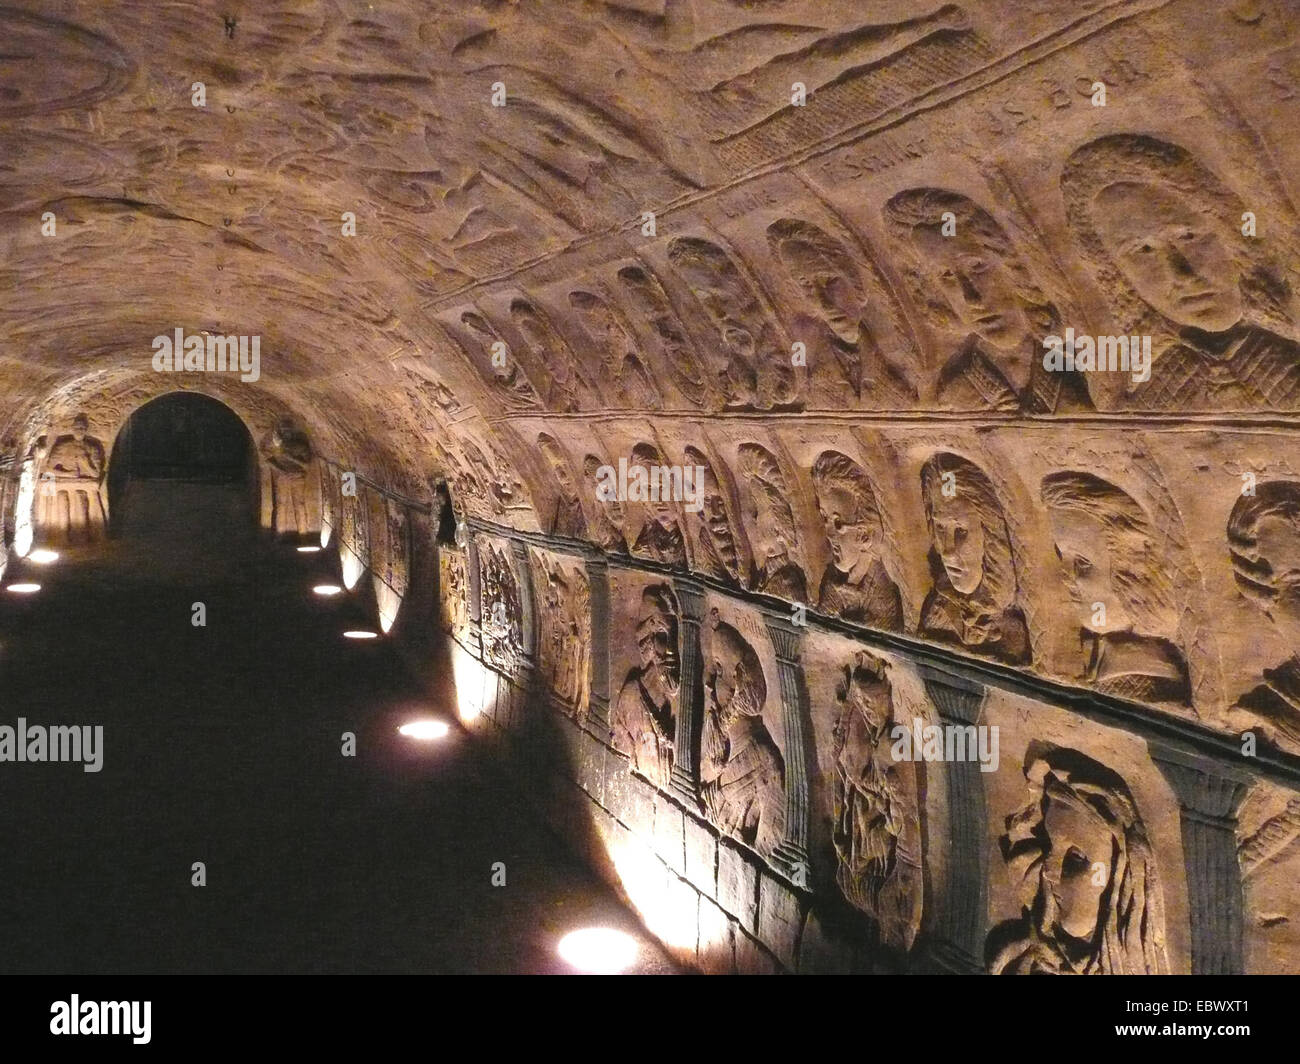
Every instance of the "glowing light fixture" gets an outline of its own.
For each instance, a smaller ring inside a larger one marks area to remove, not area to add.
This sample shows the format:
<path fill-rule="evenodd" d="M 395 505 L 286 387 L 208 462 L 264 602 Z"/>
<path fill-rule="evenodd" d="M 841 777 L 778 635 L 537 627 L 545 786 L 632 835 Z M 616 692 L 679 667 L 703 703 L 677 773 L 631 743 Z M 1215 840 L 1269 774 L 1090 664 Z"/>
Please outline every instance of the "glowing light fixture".
<path fill-rule="evenodd" d="M 314 586 L 313 591 L 316 595 L 328 597 L 343 593 L 343 588 L 338 585 L 330 584 L 322 584 Z"/>
<path fill-rule="evenodd" d="M 635 962 L 637 951 L 637 943 L 630 935 L 608 928 L 588 928 L 569 933 L 559 942 L 558 951 L 562 959 L 580 971 L 592 974 L 617 974 L 623 972 Z"/>
<path fill-rule="evenodd" d="M 322 549 L 320 546 L 312 545 L 303 545 L 296 548 L 298 553 L 311 553 L 318 552 Z"/>
<path fill-rule="evenodd" d="M 56 551 L 45 549 L 38 549 L 30 552 L 27 559 L 37 564 L 51 564 L 59 559 L 60 554 Z"/>
<path fill-rule="evenodd" d="M 399 728 L 399 733 L 405 736 L 419 740 L 434 740 L 444 738 L 449 733 L 449 725 L 446 721 L 426 720 L 408 722 Z"/>
<path fill-rule="evenodd" d="M 37 583 L 15 583 L 7 586 L 6 590 L 13 593 L 24 594 L 30 594 L 38 592 L 41 588 L 41 585 Z"/>
<path fill-rule="evenodd" d="M 343 633 L 345 638 L 361 640 L 365 640 L 378 638 L 378 633 L 366 630 L 350 630 Z"/>

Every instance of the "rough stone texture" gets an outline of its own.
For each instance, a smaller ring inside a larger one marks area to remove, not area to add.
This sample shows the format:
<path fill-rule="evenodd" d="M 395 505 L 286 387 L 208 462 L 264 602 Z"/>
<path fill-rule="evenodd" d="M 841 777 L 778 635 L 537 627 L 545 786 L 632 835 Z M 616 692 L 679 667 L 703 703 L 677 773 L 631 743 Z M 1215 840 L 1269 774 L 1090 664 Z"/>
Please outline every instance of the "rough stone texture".
<path fill-rule="evenodd" d="M 699 905 L 699 929 L 698 962 L 702 971 L 707 974 L 732 974 L 735 970 L 735 957 L 734 936 L 740 933 L 734 921 L 705 894 L 701 894 Z"/>
<path fill-rule="evenodd" d="M 715 897 L 717 893 L 717 865 L 718 841 L 716 835 L 707 824 L 688 814 L 684 818 L 685 870 L 686 878 L 708 897 Z"/>
<path fill-rule="evenodd" d="M 1300 394 L 1300 20 L 1286 4 L 975 1 L 944 5 L 838 0 L 544 3 L 261 4 L 219 18 L 187 4 L 64 2 L 3 8 L 0 29 L 25 60 L 0 71 L 0 574 L 41 545 L 95 552 L 112 522 L 114 444 L 141 405 L 178 388 L 212 395 L 241 417 L 254 444 L 263 527 L 337 550 L 344 582 L 386 633 L 415 642 L 408 602 L 437 592 L 429 628 L 454 641 L 456 700 L 506 732 L 528 774 L 575 773 L 638 839 L 636 905 L 656 906 L 657 852 L 793 968 L 799 931 L 791 884 L 854 927 L 872 967 L 1018 972 L 1297 971 L 1300 955 L 1289 897 L 1300 835 L 1300 602 L 1289 574 L 1299 566 L 1300 458 L 1293 420 Z M 1040 918 L 1057 869 L 1034 859 L 1071 850 L 1126 857 L 1066 920 L 1097 948 L 1079 953 Z M 999 737 L 996 764 L 895 757 L 893 732 L 964 726 Z M 155 365 L 156 337 L 259 340 L 257 373 Z M 1151 347 L 1150 373 L 1057 367 L 1043 359 L 1069 335 L 1079 352 Z M 579 732 L 595 693 L 608 695 L 610 751 Z M 1195 780 L 1173 772 L 1156 739 L 1206 764 Z M 714 885 L 709 836 L 662 796 L 669 791 L 719 832 Z M 733 943 L 740 970 L 773 963 L 742 934 Z M 458 531 L 435 548 L 429 520 L 446 502 Z M 636 492 L 637 477 L 667 468 L 669 494 Z M 609 599 L 593 611 L 591 565 L 608 575 Z"/>
<path fill-rule="evenodd" d="M 749 857 L 738 847 L 723 839 L 718 845 L 718 881 L 717 900 L 726 911 L 738 919 L 743 927 L 752 932 L 756 927 L 758 903 L 758 871 L 753 859 Z"/>

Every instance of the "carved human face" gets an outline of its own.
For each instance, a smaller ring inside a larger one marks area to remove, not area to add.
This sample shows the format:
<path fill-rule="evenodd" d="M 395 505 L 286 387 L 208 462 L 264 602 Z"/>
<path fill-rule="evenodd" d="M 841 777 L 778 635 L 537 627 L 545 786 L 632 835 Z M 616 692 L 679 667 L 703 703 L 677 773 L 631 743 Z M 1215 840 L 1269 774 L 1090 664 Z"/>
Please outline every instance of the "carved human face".
<path fill-rule="evenodd" d="M 765 497 L 763 490 L 756 488 L 750 491 L 750 516 L 755 530 L 754 545 L 759 559 L 764 560 L 786 554 L 789 548 L 787 540 L 788 531 L 777 507 Z"/>
<path fill-rule="evenodd" d="M 735 543 L 731 532 L 724 499 L 720 492 L 706 483 L 703 498 L 703 517 L 711 542 L 726 565 L 734 566 L 737 560 Z"/>
<path fill-rule="evenodd" d="M 862 300 L 856 286 L 839 263 L 806 240 L 790 239 L 781 243 L 779 253 L 784 265 L 804 293 L 821 311 L 826 322 L 841 339 L 849 343 L 857 343 L 860 330 L 859 318 Z"/>
<path fill-rule="evenodd" d="M 853 522 L 850 518 L 856 507 L 856 498 L 845 484 L 830 481 L 817 494 L 818 506 L 830 547 L 834 566 L 842 572 L 848 573 L 861 568 L 869 562 L 874 552 L 876 533 L 871 521 Z"/>
<path fill-rule="evenodd" d="M 1281 619 L 1300 626 L 1300 526 L 1296 521 L 1271 514 L 1259 522 L 1257 532 L 1258 551 L 1271 569 L 1271 582 L 1278 594 L 1273 611 Z"/>
<path fill-rule="evenodd" d="M 1081 608 L 1081 626 L 1100 634 L 1126 629 L 1132 623 L 1125 606 L 1116 593 L 1113 581 L 1112 557 L 1105 531 L 1100 521 L 1074 509 L 1052 511 L 1051 518 L 1057 555 L 1071 601 Z M 1104 605 L 1104 612 L 1097 609 L 1097 603 Z"/>
<path fill-rule="evenodd" d="M 675 634 L 675 625 L 654 606 L 646 606 L 638 623 L 637 638 L 639 659 L 643 672 L 659 671 L 666 679 L 672 679 L 675 673 L 677 652 Z"/>
<path fill-rule="evenodd" d="M 1124 182 L 1107 186 L 1098 193 L 1093 204 L 1093 219 L 1104 247 L 1129 284 L 1148 305 L 1174 323 L 1212 332 L 1226 331 L 1240 321 L 1244 309 L 1240 286 L 1240 271 L 1229 250 L 1221 225 L 1211 216 L 1196 211 L 1172 191 L 1151 184 Z"/>
<path fill-rule="evenodd" d="M 973 505 L 959 494 L 950 500 L 937 493 L 932 514 L 933 541 L 949 581 L 958 594 L 969 595 L 979 587 L 984 577 L 984 529 L 978 513 Z"/>
<path fill-rule="evenodd" d="M 1093 937 L 1100 915 L 1101 899 L 1113 875 L 1113 838 L 1109 829 L 1092 813 L 1069 801 L 1056 799 L 1050 802 L 1044 816 L 1044 827 L 1049 839 L 1041 871 L 1041 882 L 1051 895 L 1055 911 L 1055 925 L 1072 938 L 1086 941 Z"/>
<path fill-rule="evenodd" d="M 953 236 L 943 236 L 938 228 L 920 227 L 912 230 L 913 242 L 921 256 L 930 281 L 938 288 L 963 325 L 996 348 L 1009 349 L 1021 346 L 1029 335 L 1030 325 L 1014 276 L 1003 258 L 989 251 L 973 233 L 959 224 Z"/>
<path fill-rule="evenodd" d="M 710 705 L 715 712 L 725 717 L 735 697 L 739 681 L 741 665 L 739 655 L 722 639 L 714 639 L 713 658 L 706 677 L 706 686 L 709 693 Z"/>

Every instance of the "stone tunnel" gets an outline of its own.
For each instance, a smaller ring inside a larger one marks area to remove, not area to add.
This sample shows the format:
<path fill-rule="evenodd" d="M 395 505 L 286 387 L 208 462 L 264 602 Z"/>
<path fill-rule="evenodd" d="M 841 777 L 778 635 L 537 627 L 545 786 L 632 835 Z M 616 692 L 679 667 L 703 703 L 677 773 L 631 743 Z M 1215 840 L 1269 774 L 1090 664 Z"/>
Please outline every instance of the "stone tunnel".
<path fill-rule="evenodd" d="M 0 857 L 0 879 L 26 903 L 0 917 L 13 970 L 554 970 L 550 939 L 593 913 L 630 930 L 651 969 L 719 973 L 1300 973 L 1300 214 L 1300 18 L 1288 0 L 880 0 L 474 0 L 410 3 L 12 0 L 0 26 L 0 797 L 23 823 Z M 135 927 L 131 897 L 153 899 L 153 953 L 127 932 L 62 939 L 50 895 Z M 320 947 L 299 908 L 354 916 L 348 884 L 367 902 L 394 894 L 392 923 Z M 430 881 L 460 900 L 436 911 L 479 932 L 499 920 L 499 945 L 406 923 Z M 60 726 L 103 726 L 99 767 L 58 764 Z M 433 753 L 395 731 L 416 710 L 449 729 Z M 227 938 L 241 912 L 259 934 Z"/>

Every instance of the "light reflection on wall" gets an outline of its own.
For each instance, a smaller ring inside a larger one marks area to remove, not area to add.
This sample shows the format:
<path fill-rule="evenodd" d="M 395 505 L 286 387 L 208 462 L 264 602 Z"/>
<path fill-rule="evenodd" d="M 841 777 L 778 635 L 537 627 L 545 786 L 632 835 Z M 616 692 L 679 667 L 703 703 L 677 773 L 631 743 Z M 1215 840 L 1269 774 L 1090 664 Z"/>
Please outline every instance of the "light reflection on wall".
<path fill-rule="evenodd" d="M 343 583 L 348 590 L 354 589 L 360 579 L 365 572 L 365 566 L 361 559 L 350 549 L 346 545 L 340 544 L 339 550 Z"/>

